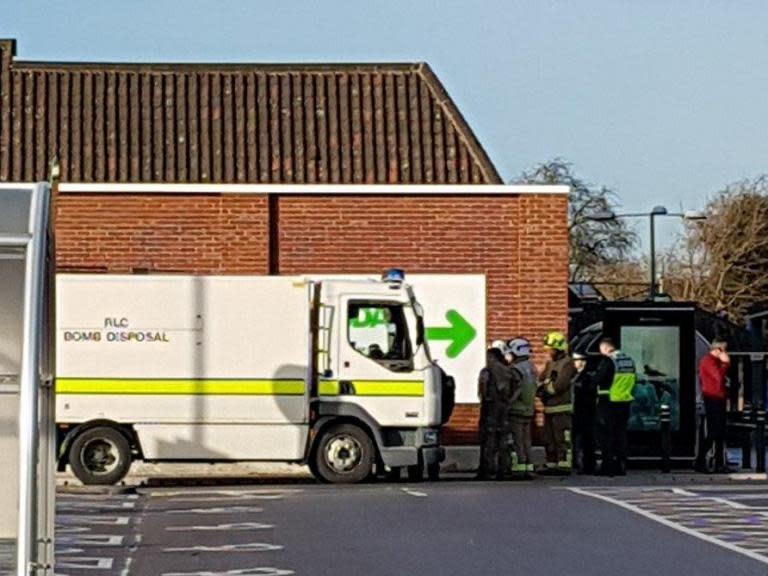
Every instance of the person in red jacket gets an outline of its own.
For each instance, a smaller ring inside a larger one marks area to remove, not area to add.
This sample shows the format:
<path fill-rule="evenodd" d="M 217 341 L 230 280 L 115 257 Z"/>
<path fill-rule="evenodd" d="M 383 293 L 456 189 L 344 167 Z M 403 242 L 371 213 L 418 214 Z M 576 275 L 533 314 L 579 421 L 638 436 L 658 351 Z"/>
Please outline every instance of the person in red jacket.
<path fill-rule="evenodd" d="M 725 453 L 726 421 L 726 404 L 728 392 L 728 383 L 727 376 L 730 366 L 730 359 L 726 351 L 726 342 L 714 340 L 711 345 L 709 354 L 703 357 L 699 364 L 699 377 L 706 418 L 706 438 L 704 444 L 700 448 L 696 464 L 696 469 L 703 472 L 707 471 L 706 462 L 707 454 L 714 444 L 715 448 L 714 460 L 716 473 L 729 473 Z"/>

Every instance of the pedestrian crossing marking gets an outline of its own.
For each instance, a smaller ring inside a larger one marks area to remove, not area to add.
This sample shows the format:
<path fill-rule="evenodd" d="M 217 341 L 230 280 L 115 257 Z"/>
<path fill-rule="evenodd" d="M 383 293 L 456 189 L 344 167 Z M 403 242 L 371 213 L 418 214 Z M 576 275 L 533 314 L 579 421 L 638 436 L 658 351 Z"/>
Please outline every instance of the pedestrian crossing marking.
<path fill-rule="evenodd" d="M 613 504 L 686 534 L 749 557 L 768 565 L 768 556 L 764 553 L 768 548 L 768 517 L 762 512 L 740 502 L 734 502 L 720 494 L 702 494 L 678 488 L 645 488 L 622 487 L 618 488 L 568 488 L 572 492 Z"/>

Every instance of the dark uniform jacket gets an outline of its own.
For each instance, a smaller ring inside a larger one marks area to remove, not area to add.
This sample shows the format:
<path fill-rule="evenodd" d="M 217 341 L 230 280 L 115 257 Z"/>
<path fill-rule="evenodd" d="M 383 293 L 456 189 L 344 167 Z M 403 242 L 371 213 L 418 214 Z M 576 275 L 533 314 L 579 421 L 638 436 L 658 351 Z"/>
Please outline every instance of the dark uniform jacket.
<path fill-rule="evenodd" d="M 572 382 L 573 390 L 574 427 L 579 429 L 592 425 L 594 420 L 597 406 L 597 392 L 592 374 L 583 369 L 575 375 Z"/>
<path fill-rule="evenodd" d="M 483 402 L 495 403 L 499 402 L 505 404 L 509 403 L 512 400 L 514 391 L 519 387 L 519 381 L 518 373 L 493 354 L 489 352 L 487 356 L 487 363 L 486 367 L 482 369 L 478 380 L 479 396 Z"/>
<path fill-rule="evenodd" d="M 608 393 L 613 383 L 615 372 L 615 365 L 613 359 L 603 355 L 600 360 L 595 370 L 591 376 L 595 387 L 598 393 L 601 393 L 600 399 L 608 399 Z"/>
<path fill-rule="evenodd" d="M 540 394 L 545 407 L 545 412 L 562 411 L 571 409 L 571 382 L 576 372 L 575 367 L 569 355 L 564 353 L 556 359 L 547 362 L 543 371 L 539 379 L 541 383 Z"/>

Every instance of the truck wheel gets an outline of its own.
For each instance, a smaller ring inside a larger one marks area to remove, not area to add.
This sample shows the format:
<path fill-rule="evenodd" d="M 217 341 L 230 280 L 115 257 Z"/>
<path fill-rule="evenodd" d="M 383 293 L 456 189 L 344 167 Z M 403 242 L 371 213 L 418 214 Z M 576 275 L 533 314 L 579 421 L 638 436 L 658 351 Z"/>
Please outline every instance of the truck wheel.
<path fill-rule="evenodd" d="M 315 467 L 321 479 L 330 483 L 354 483 L 363 481 L 371 475 L 375 454 L 374 445 L 367 433 L 357 426 L 352 424 L 342 424 L 332 427 L 322 434 L 315 455 Z"/>
<path fill-rule="evenodd" d="M 69 456 L 69 462 L 75 476 L 85 485 L 114 485 L 125 477 L 131 465 L 131 452 L 129 443 L 123 434 L 113 428 L 105 426 L 101 426 L 86 430 L 77 436 L 70 447 Z"/>

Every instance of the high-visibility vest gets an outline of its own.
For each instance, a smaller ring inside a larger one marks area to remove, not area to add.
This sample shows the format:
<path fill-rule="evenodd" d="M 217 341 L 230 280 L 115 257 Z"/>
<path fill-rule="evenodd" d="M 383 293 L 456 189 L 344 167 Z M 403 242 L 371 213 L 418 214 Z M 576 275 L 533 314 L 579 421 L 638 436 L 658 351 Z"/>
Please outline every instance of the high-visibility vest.
<path fill-rule="evenodd" d="M 633 396 L 632 392 L 636 383 L 636 369 L 635 364 L 631 357 L 616 349 L 610 356 L 614 364 L 615 371 L 609 394 L 609 400 L 616 403 L 629 402 L 633 401 Z"/>

